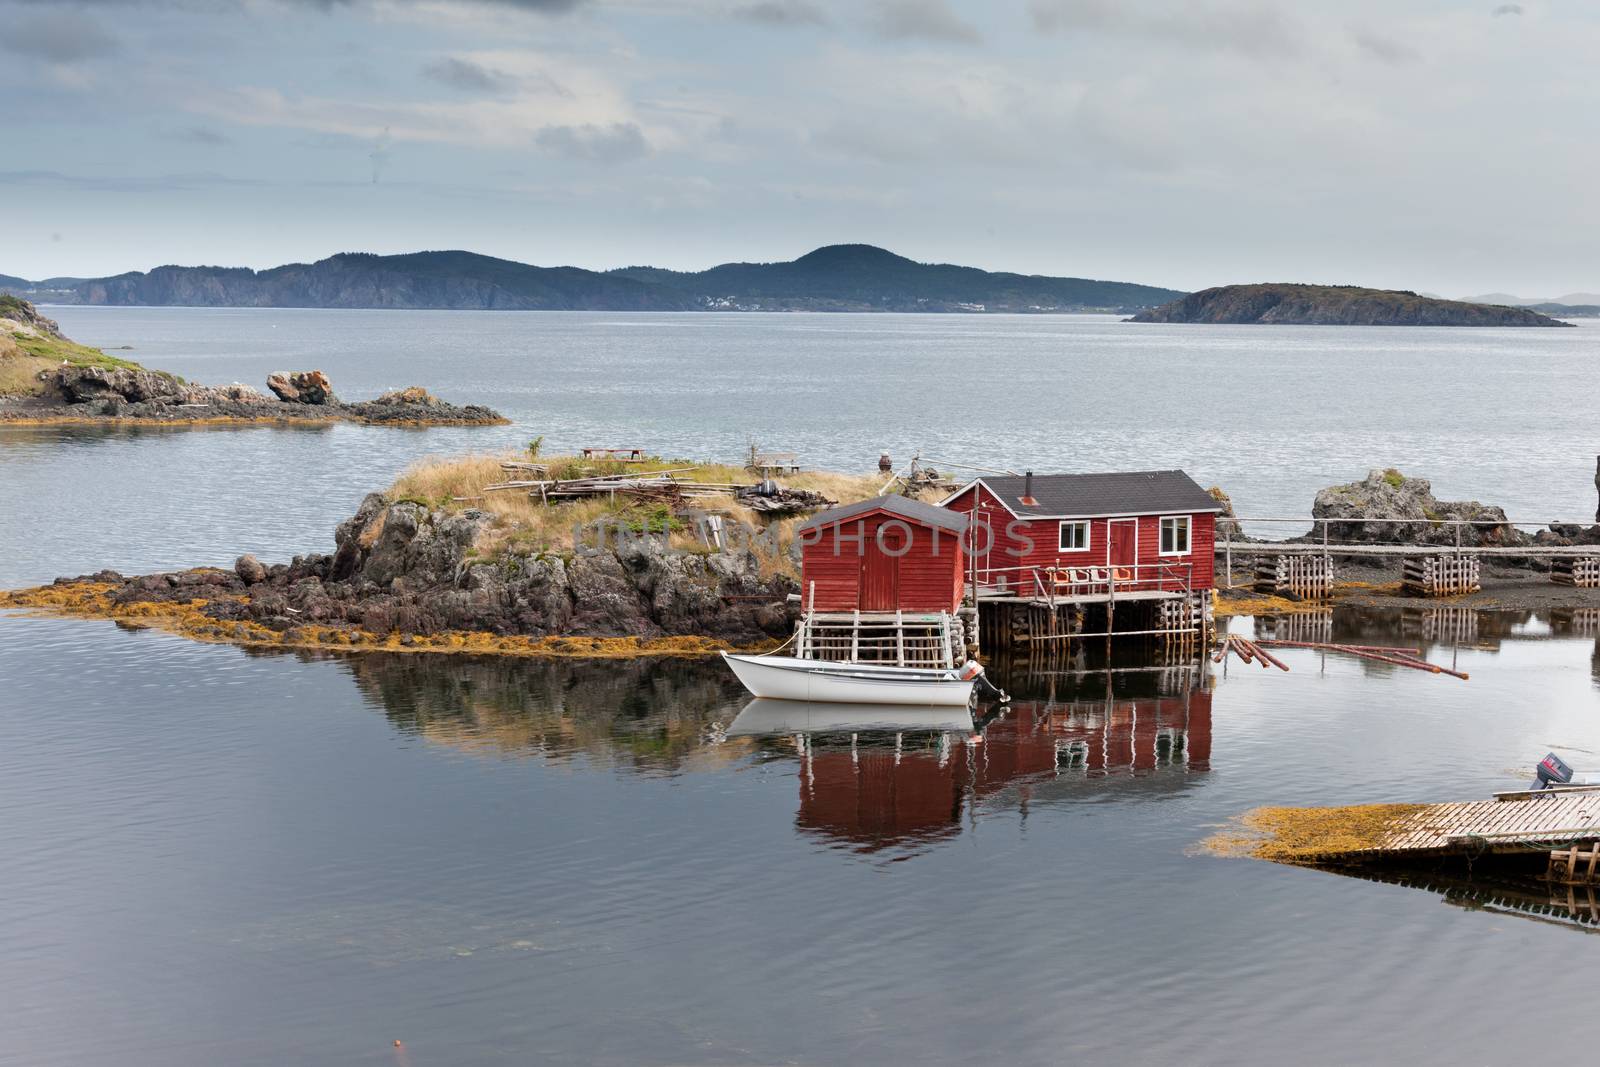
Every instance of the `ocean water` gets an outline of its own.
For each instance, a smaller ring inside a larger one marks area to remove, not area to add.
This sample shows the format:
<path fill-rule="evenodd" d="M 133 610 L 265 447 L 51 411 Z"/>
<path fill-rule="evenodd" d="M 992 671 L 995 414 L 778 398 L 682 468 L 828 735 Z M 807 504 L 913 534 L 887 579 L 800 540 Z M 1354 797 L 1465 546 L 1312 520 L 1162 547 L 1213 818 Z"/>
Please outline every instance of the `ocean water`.
<path fill-rule="evenodd" d="M 1504 1062 L 1567 1047 L 1588 1017 L 1600 904 L 1591 894 L 1426 869 L 1373 881 L 1208 854 L 1198 844 L 1255 805 L 1464 799 L 1523 785 L 1546 750 L 1600 772 L 1600 621 L 1591 612 L 1471 614 L 1445 609 L 1261 622 L 1278 635 L 1417 645 L 1471 681 L 1293 651 L 1288 674 L 1203 661 L 1108 675 L 1088 659 L 1049 674 L 996 665 L 1017 706 L 966 724 L 828 722 L 821 708 L 786 716 L 755 707 L 716 662 L 541 662 L 469 657 L 263 653 L 107 623 L 0 614 L 0 1065 L 581 1064 L 1217 1063 Z M 826 467 L 870 468 L 879 453 L 1052 469 L 1182 466 L 1256 514 L 1304 514 L 1317 487 L 1385 464 L 1432 477 L 1442 495 L 1500 502 L 1520 517 L 1580 517 L 1592 511 L 1594 430 L 1578 396 L 1598 336 L 1593 327 L 1538 332 L 1129 327 L 1109 319 L 409 313 L 57 308 L 69 334 L 205 382 L 259 381 L 272 370 L 321 366 L 351 399 L 418 382 L 456 401 L 492 403 L 515 421 L 494 429 L 13 430 L 0 434 L 0 586 L 114 566 L 128 572 L 328 549 L 334 524 L 418 456 L 514 446 L 539 433 L 553 449 L 603 444 L 733 459 L 752 437 Z"/>
<path fill-rule="evenodd" d="M 0 1003 L 0 1063 L 22 1065 L 526 1064 L 1173 1063 L 1513 1062 L 1582 1031 L 1599 973 L 1592 894 L 1552 908 L 1549 888 L 1449 881 L 1425 872 L 1397 885 L 1196 852 L 1197 844 L 1253 805 L 1467 799 L 1522 785 L 1550 746 L 1587 769 L 1600 762 L 1595 626 L 1538 616 L 1481 616 L 1459 646 L 1426 642 L 1431 657 L 1471 672 L 1470 682 L 1295 651 L 1289 675 L 1236 666 L 1094 677 L 1008 675 L 1018 706 L 972 730 L 828 728 L 816 710 L 746 722 L 744 695 L 716 663 L 553 663 L 430 656 L 262 654 L 87 621 L 0 618 Z M 1417 640 L 1428 620 L 1369 617 L 1340 623 L 1342 639 Z"/>
<path fill-rule="evenodd" d="M 518 447 L 541 435 L 548 450 L 637 446 L 668 455 L 737 460 L 753 440 L 829 469 L 868 470 L 884 449 L 901 465 L 915 452 L 932 461 L 1043 471 L 1185 468 L 1203 485 L 1223 485 L 1246 516 L 1308 516 L 1315 490 L 1389 465 L 1432 480 L 1440 497 L 1499 503 L 1517 519 L 1579 519 L 1593 514 L 1600 431 L 1580 394 L 1600 353 L 1600 325 L 1563 329 L 1438 329 L 1139 325 L 1101 316 L 993 316 L 518 313 L 58 307 L 48 310 L 74 338 L 100 346 L 132 345 L 128 356 L 206 383 L 261 383 L 274 370 L 322 367 L 348 399 L 418 383 L 453 401 L 491 404 L 514 421 L 508 427 L 404 431 L 356 427 L 184 431 L 0 430 L 0 521 L 30 528 L 0 560 L 0 585 L 113 566 L 128 570 L 228 562 L 245 550 L 273 559 L 330 548 L 332 527 L 418 456 Z"/>

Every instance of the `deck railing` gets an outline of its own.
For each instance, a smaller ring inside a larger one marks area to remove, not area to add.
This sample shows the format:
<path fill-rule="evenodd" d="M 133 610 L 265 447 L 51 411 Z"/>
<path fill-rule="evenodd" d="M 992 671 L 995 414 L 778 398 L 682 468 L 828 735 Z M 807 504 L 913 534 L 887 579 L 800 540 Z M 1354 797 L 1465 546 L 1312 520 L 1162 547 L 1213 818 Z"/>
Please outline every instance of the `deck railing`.
<path fill-rule="evenodd" d="M 1117 597 L 1137 593 L 1161 592 L 1190 593 L 1194 588 L 1192 563 L 1164 560 L 1123 565 L 1066 566 L 1057 564 L 1045 565 L 1032 564 L 983 570 L 976 577 L 975 593 L 979 600 L 1006 597 L 1034 599 L 1051 604 L 1074 599 L 1087 598 L 1113 600 Z"/>

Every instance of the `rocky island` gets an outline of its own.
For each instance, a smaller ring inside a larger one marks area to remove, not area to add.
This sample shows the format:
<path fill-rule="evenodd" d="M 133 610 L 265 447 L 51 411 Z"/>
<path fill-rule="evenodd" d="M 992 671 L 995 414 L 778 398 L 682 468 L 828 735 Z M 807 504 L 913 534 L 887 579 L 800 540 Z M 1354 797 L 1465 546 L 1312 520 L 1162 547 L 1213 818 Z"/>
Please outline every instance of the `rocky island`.
<path fill-rule="evenodd" d="M 711 504 L 690 493 L 618 492 L 547 504 L 527 491 L 491 491 L 529 457 L 477 456 L 418 464 L 382 493 L 374 493 L 335 531 L 333 549 L 269 566 L 243 555 L 231 570 L 208 568 L 131 577 L 108 571 L 0 595 L 0 605 L 161 627 L 196 639 L 262 646 L 582 656 L 708 653 L 722 647 L 771 647 L 791 634 L 797 614 L 787 596 L 799 590 L 798 553 L 793 533 L 798 514 L 832 502 L 860 500 L 877 494 L 879 476 L 806 473 L 787 477 L 783 498 L 801 503 L 773 511 L 770 502 L 729 497 Z M 537 464 L 553 478 L 635 475 L 690 466 L 686 461 L 622 462 L 547 456 Z M 744 469 L 702 463 L 683 478 L 685 487 L 757 480 Z M 696 528 L 693 515 L 703 508 L 723 517 L 714 538 Z"/>
<path fill-rule="evenodd" d="M 1461 302 L 1422 296 L 1414 292 L 1371 289 L 1359 287 L 1278 283 L 1222 286 L 1199 291 L 1136 314 L 1126 321 L 1142 323 L 1264 324 L 1285 325 L 1476 326 L 1556 327 L 1573 325 L 1527 308 Z"/>
<path fill-rule="evenodd" d="M 270 375 L 266 383 L 271 396 L 246 385 L 200 386 L 165 371 L 153 370 L 65 338 L 54 321 L 40 314 L 31 303 L 0 293 L 0 425 L 143 424 L 169 425 L 278 423 L 319 424 L 335 422 L 419 426 L 504 424 L 507 420 L 486 406 L 448 404 L 419 387 L 398 390 L 368 401 L 346 402 L 337 398 L 326 375 L 318 370 Z"/>

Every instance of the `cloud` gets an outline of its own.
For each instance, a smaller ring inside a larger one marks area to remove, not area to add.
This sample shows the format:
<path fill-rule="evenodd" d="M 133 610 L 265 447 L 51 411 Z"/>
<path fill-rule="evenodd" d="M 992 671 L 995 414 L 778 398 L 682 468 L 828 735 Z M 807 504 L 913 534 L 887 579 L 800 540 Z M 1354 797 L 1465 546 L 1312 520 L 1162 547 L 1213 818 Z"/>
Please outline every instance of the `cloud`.
<path fill-rule="evenodd" d="M 570 158 L 605 163 L 618 163 L 641 157 L 649 153 L 650 147 L 638 125 L 631 122 L 619 122 L 603 126 L 592 124 L 551 126 L 538 131 L 534 138 L 536 144 L 549 151 Z"/>
<path fill-rule="evenodd" d="M 393 135 L 390 128 L 386 126 L 375 140 L 369 155 L 369 159 L 371 163 L 371 184 L 379 184 L 382 172 L 387 166 L 392 156 Z"/>
<path fill-rule="evenodd" d="M 1177 3 L 1166 0 L 1030 0 L 1029 11 L 1036 28 L 1048 32 L 1090 31 L 1128 35 L 1174 43 L 1184 47 L 1258 54 L 1291 55 L 1300 52 L 1304 33 L 1278 6 L 1264 0 L 1199 0 Z"/>
<path fill-rule="evenodd" d="M 193 125 L 164 135 L 167 139 L 210 147 L 218 147 L 232 143 L 232 138 L 212 128 L 201 125 Z"/>
<path fill-rule="evenodd" d="M 873 30 L 881 37 L 890 40 L 925 40 L 946 43 L 975 44 L 981 41 L 982 36 L 978 29 L 960 18 L 949 5 L 948 0 L 878 0 L 872 19 Z"/>
<path fill-rule="evenodd" d="M 1367 29 L 1358 29 L 1353 32 L 1352 39 L 1361 50 L 1384 62 L 1395 64 L 1413 62 L 1420 58 L 1419 52 L 1407 45 L 1381 36 Z"/>
<path fill-rule="evenodd" d="M 425 77 L 453 88 L 469 92 L 492 93 L 509 92 L 517 86 L 517 79 L 498 69 L 490 68 L 466 59 L 450 56 L 423 67 L 422 73 Z"/>
<path fill-rule="evenodd" d="M 98 22 L 75 12 L 53 11 L 43 14 L 24 18 L 0 33 L 0 48 L 23 55 L 30 55 L 55 64 L 70 64 L 111 54 L 117 50 L 118 42 L 101 28 Z"/>
<path fill-rule="evenodd" d="M 1521 16 L 1525 11 L 1520 3 L 1505 3 L 1494 8 L 1491 13 L 1492 17 L 1513 16 Z"/>
<path fill-rule="evenodd" d="M 823 26 L 829 23 L 826 13 L 817 5 L 806 0 L 761 0 L 761 2 L 743 4 L 732 9 L 730 13 L 737 20 L 773 26 Z"/>
<path fill-rule="evenodd" d="M 386 3 L 425 7 L 499 7 L 545 14 L 564 14 L 587 4 L 591 0 L 280 0 L 284 5 L 325 11 L 378 7 Z M 239 9 L 257 6 L 253 0 L 213 0 L 208 4 L 197 3 L 193 0 L 77 0 L 85 7 L 165 7 L 186 10 L 228 7 Z M 25 4 L 42 6 L 56 4 L 61 0 L 19 0 Z"/>

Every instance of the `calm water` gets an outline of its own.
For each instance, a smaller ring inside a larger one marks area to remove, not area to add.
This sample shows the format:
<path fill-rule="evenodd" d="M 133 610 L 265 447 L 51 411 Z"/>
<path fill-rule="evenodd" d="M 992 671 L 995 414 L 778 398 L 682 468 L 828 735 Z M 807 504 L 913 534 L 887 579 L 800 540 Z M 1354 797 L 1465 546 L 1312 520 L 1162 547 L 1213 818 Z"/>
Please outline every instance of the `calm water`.
<path fill-rule="evenodd" d="M 1430 643 L 1431 655 L 1472 672 L 1471 683 L 1291 653 L 1292 672 L 1123 674 L 1109 695 L 1103 677 L 1011 677 L 1018 708 L 972 731 L 846 731 L 740 714 L 746 701 L 720 670 L 701 664 L 559 664 L 429 657 L 254 654 L 96 622 L 0 620 L 0 811 L 1 1061 L 9 1064 L 558 1063 L 647 1064 L 1180 1062 L 1184 1063 L 1513 1062 L 1588 1018 L 1597 977 L 1591 922 L 1475 907 L 1471 896 L 1190 853 L 1218 825 L 1255 804 L 1463 798 L 1524 784 L 1533 761 L 1554 745 L 1590 768 L 1600 762 L 1594 621 L 1503 616 L 1344 619 L 1339 636 L 1417 639 L 1424 627 L 1469 626 L 1460 648 Z"/>
<path fill-rule="evenodd" d="M 71 336 L 101 346 L 133 345 L 132 357 L 200 381 L 260 383 L 274 369 L 322 367 L 352 400 L 418 382 L 455 401 L 489 403 L 515 421 L 507 428 L 406 431 L 359 428 L 150 432 L 14 431 L 0 434 L 0 523 L 28 528 L 2 544 L 0 585 L 113 566 L 127 570 L 227 562 L 246 550 L 274 559 L 330 547 L 332 526 L 418 456 L 518 446 L 541 434 L 549 447 L 640 446 L 670 454 L 737 459 L 751 438 L 836 469 L 871 469 L 883 448 L 903 463 L 916 449 L 934 460 L 1058 470 L 1185 468 L 1204 484 L 1223 484 L 1246 515 L 1307 515 L 1316 489 L 1388 464 L 1432 478 L 1440 496 L 1501 503 L 1516 517 L 1577 519 L 1594 513 L 1594 460 L 1600 441 L 1589 406 L 1574 400 L 1600 356 L 1600 329 L 1461 329 L 1145 326 L 1103 317 L 756 315 L 337 311 L 62 307 L 50 309 Z"/>
<path fill-rule="evenodd" d="M 436 657 L 264 655 L 95 622 L 0 616 L 0 1064 L 489 1064 L 1052 1063 L 1092 1058 L 1181 1063 L 1510 1062 L 1578 1031 L 1596 977 L 1590 919 L 1484 883 L 1385 884 L 1193 853 L 1196 842 L 1250 806 L 1466 798 L 1520 785 L 1547 749 L 1600 771 L 1600 619 L 1437 613 L 1295 621 L 1295 636 L 1418 642 L 1472 674 L 1470 683 L 1296 652 L 1289 675 L 1242 668 L 1002 678 L 1020 696 L 1015 710 L 972 729 L 864 729 L 757 708 L 712 664 L 541 663 Z M 334 524 L 418 455 L 515 445 L 541 432 L 553 448 L 619 444 L 733 458 L 751 435 L 830 467 L 868 467 L 879 451 L 1065 469 L 1180 464 L 1258 513 L 1306 511 L 1315 488 L 1383 463 L 1430 475 L 1444 496 L 1476 496 L 1541 516 L 1592 512 L 1593 419 L 1570 397 L 1590 375 L 1596 331 L 1420 331 L 1133 327 L 1105 319 L 547 315 L 60 308 L 68 332 L 202 381 L 259 381 L 271 370 L 321 365 L 352 399 L 413 382 L 504 410 L 517 425 L 484 430 L 15 431 L 0 435 L 0 586 L 112 566 L 129 571 L 328 549 Z"/>

